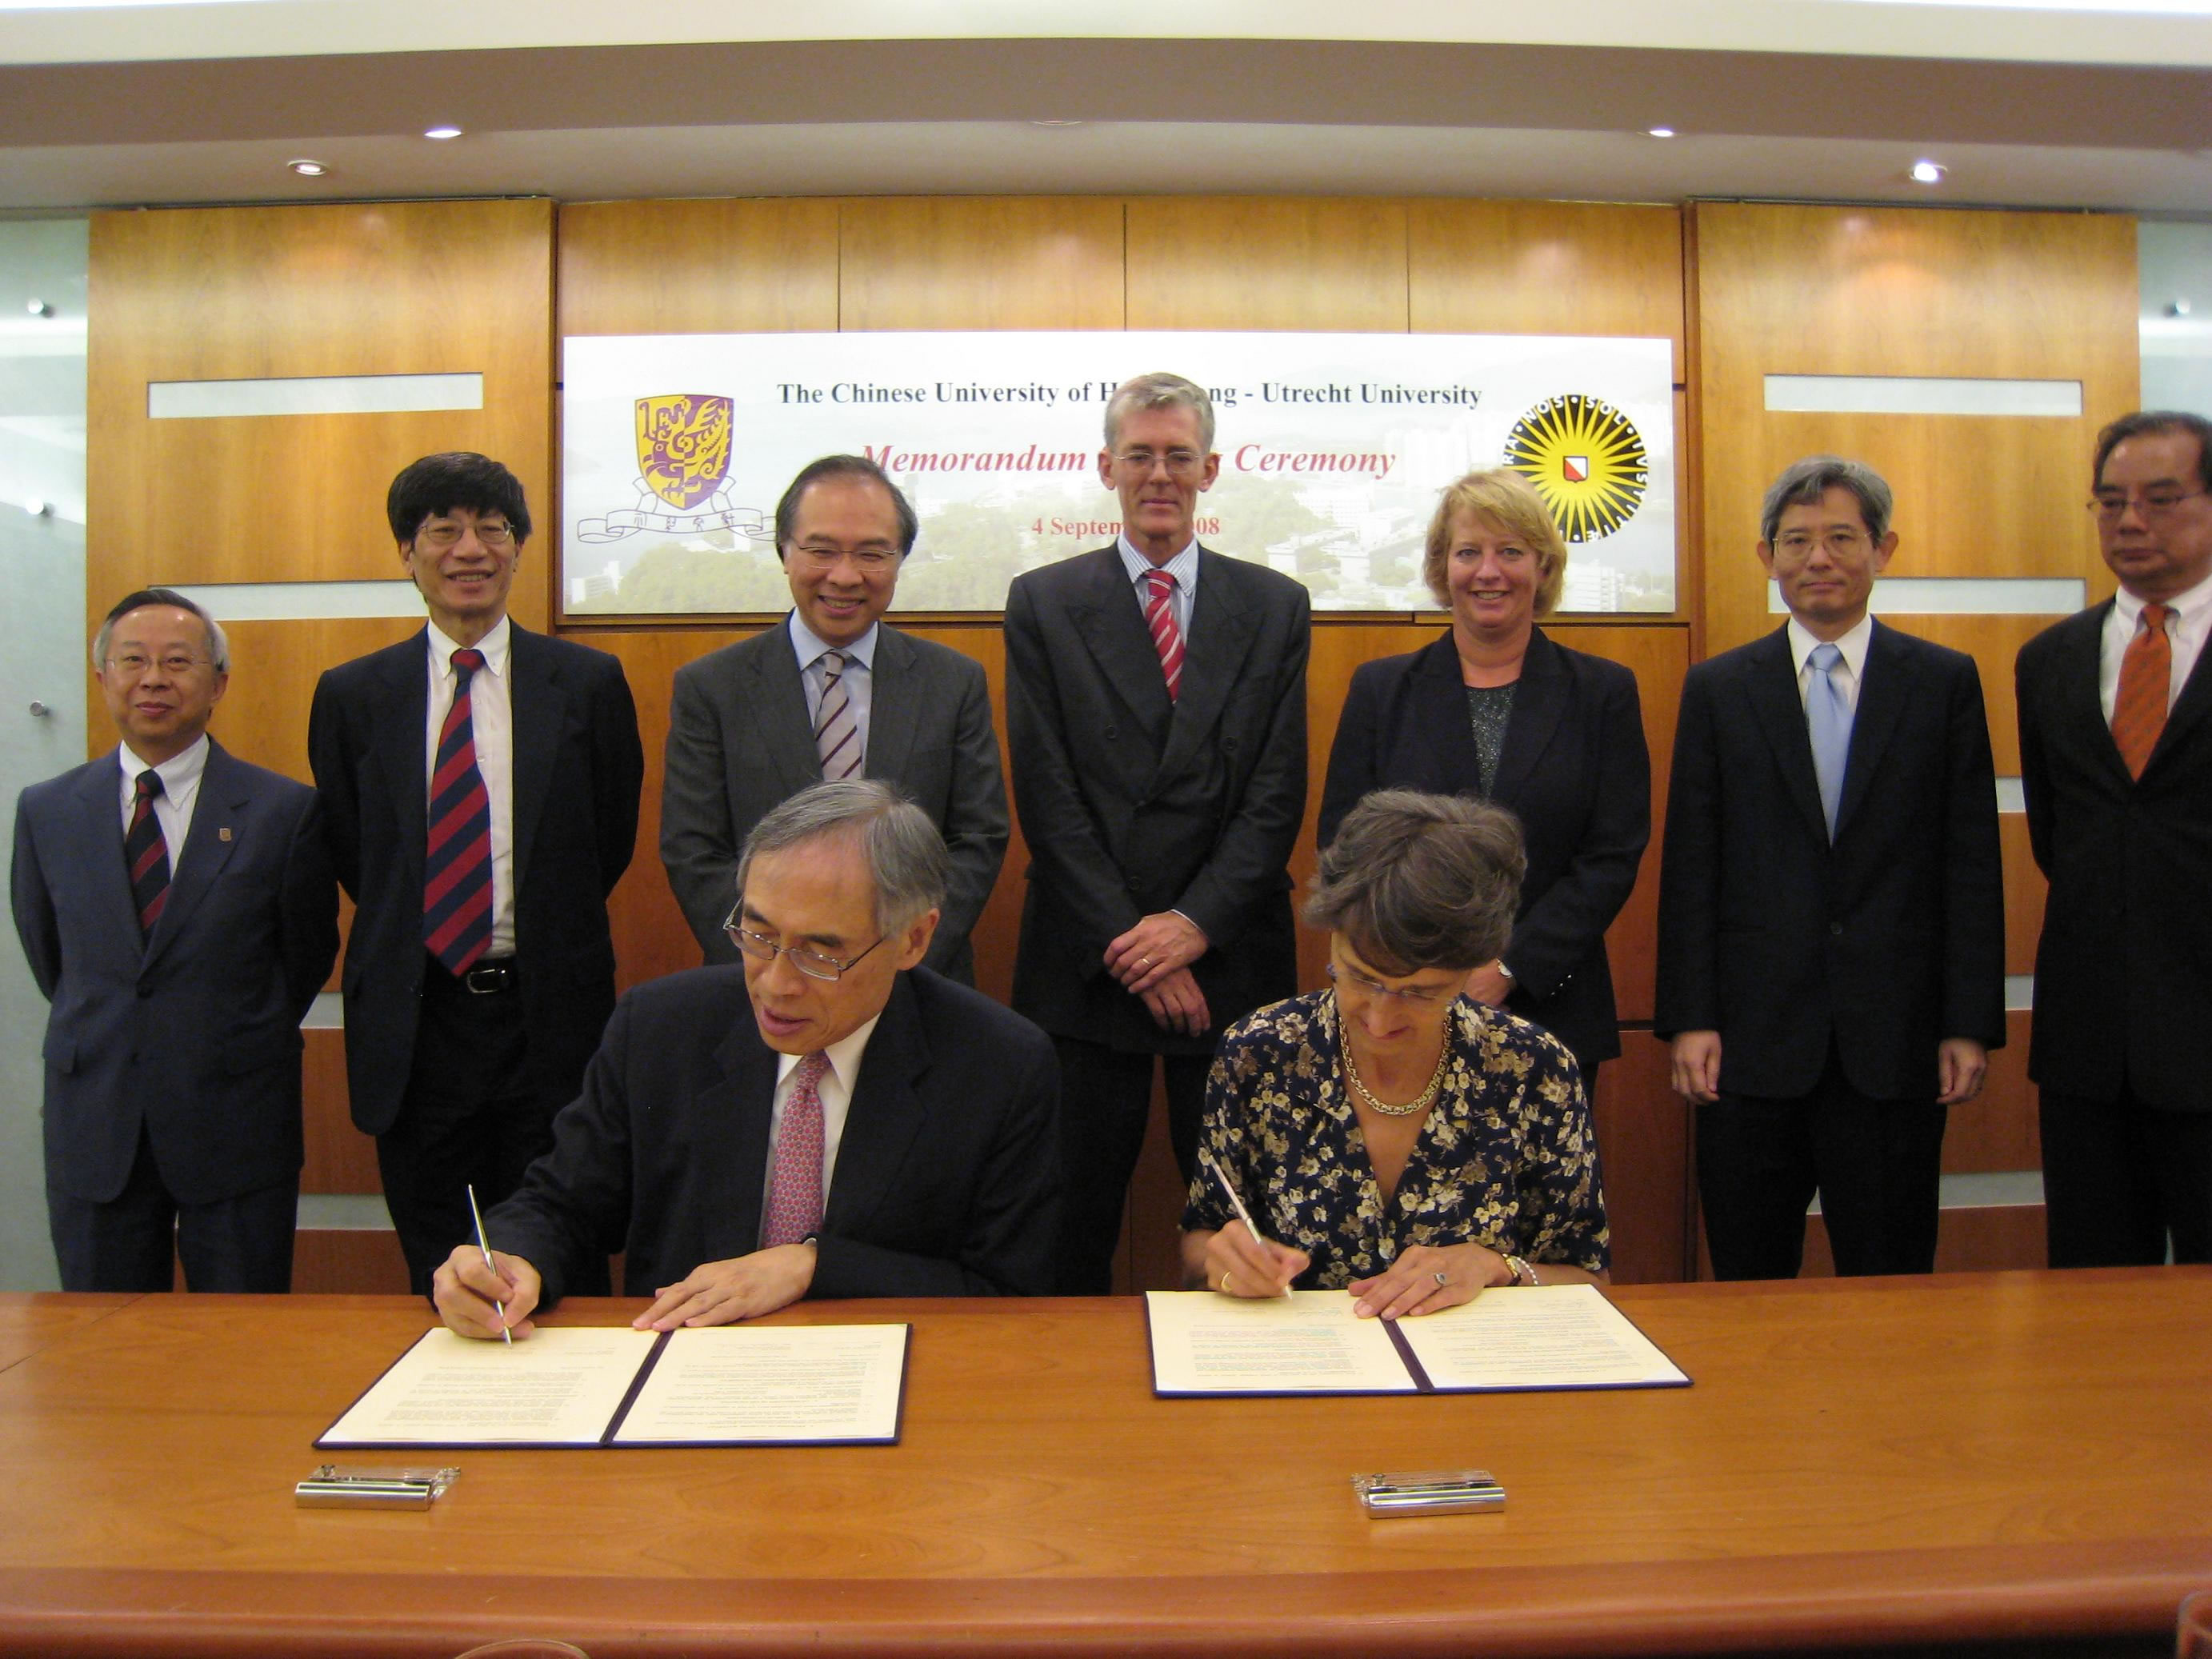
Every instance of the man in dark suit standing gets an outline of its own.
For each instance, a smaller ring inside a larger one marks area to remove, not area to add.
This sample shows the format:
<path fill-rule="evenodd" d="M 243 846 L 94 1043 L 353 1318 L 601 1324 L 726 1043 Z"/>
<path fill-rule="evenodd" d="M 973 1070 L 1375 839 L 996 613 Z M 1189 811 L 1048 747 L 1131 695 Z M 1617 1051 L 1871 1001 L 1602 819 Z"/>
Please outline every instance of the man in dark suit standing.
<path fill-rule="evenodd" d="M 2119 581 L 2118 595 L 2042 632 L 2021 650 L 2016 672 L 2025 803 L 2034 856 L 2051 883 L 2036 964 L 2030 1075 L 2039 1085 L 2049 1264 L 2057 1267 L 2161 1263 L 2212 1261 L 2212 1075 L 2204 1064 L 2201 1030 L 2212 1002 L 2212 951 L 2206 944 L 2212 875 L 2212 679 L 2202 666 L 2212 600 L 2212 422 L 2193 413 L 2130 413 L 2100 434 L 2092 502 L 2104 558 Z"/>
<path fill-rule="evenodd" d="M 1285 575 L 1201 548 L 1195 535 L 1195 503 L 1218 474 L 1212 405 L 1204 389 L 1176 374 L 1151 374 L 1123 384 L 1108 404 L 1099 475 L 1121 497 L 1123 531 L 1116 544 L 1024 574 L 1013 582 L 1006 614 L 1010 749 L 1018 811 L 1031 857 L 1014 983 L 1013 1005 L 1054 1036 L 1063 1072 L 1060 1143 L 1067 1172 L 1063 1292 L 1106 1293 L 1127 1188 L 1142 1144 L 1156 1054 L 1164 1056 L 1171 1140 L 1185 1179 L 1191 1174 L 1206 1073 L 1219 1028 L 1297 988 L 1287 862 L 1303 818 L 1306 785 L 1304 679 L 1310 611 L 1306 590 Z"/>
<path fill-rule="evenodd" d="M 400 559 L 430 611 L 426 630 L 323 674 L 314 695 L 308 738 L 311 766 L 326 805 L 338 878 L 356 903 L 343 976 L 350 1104 L 355 1124 L 376 1137 L 384 1192 L 418 1294 L 469 1222 L 468 1185 L 488 1204 L 509 1193 L 550 1140 L 552 1115 L 572 1097 L 614 1001 L 615 961 L 605 900 L 633 854 L 642 762 L 633 702 L 619 661 L 605 653 L 524 630 L 507 616 L 507 598 L 531 524 L 521 484 L 506 467 L 477 454 L 426 456 L 395 477 L 386 505 Z"/>
<path fill-rule="evenodd" d="M 558 1117 L 554 1151 L 532 1166 L 520 1191 L 486 1217 L 491 1268 L 472 1239 L 457 1245 L 436 1276 L 436 1302 L 448 1325 L 467 1336 L 492 1337 L 575 1288 L 578 1270 L 623 1250 L 627 1293 L 657 1298 L 635 1322 L 649 1329 L 726 1323 L 812 1298 L 1042 1293 L 1050 1287 L 1060 1177 L 1054 1145 L 1056 1062 L 1044 1035 L 1016 1014 L 921 966 L 946 887 L 947 851 L 925 813 L 878 780 L 818 782 L 769 811 L 748 838 L 731 930 L 742 966 L 708 966 L 649 982 L 625 996 L 588 1071 L 582 1096 Z"/>
<path fill-rule="evenodd" d="M 1867 611 L 1872 585 L 1896 547 L 1888 486 L 1866 466 L 1817 456 L 1791 465 L 1765 495 L 1759 552 L 1791 615 L 1784 629 L 1692 668 L 1681 695 L 1662 870 L 1656 1034 L 1673 1039 L 1674 1088 L 1697 1107 L 1697 1160 L 1706 1235 L 1718 1278 L 1792 1278 L 1800 1268 L 1806 1209 L 1817 1191 L 1838 1273 L 1928 1273 L 1933 1266 L 1947 1108 L 1979 1091 L 1989 1051 L 2003 1042 L 2002 894 L 1993 767 L 1978 677 L 1972 659 L 1876 623 Z"/>
<path fill-rule="evenodd" d="M 160 587 L 131 593 L 109 612 L 93 644 L 94 665 L 120 747 L 20 796 L 10 883 L 14 921 L 37 985 L 52 1006 L 46 1036 L 45 1145 L 50 1225 L 64 1291 L 161 1291 L 173 1285 L 173 1248 L 191 1291 L 283 1292 L 289 1290 L 302 1146 L 301 1021 L 328 974 L 337 948 L 337 891 L 316 796 L 306 786 L 234 758 L 205 733 L 228 681 L 230 653 L 221 627 L 185 596 Z"/>
<path fill-rule="evenodd" d="M 659 848 L 672 888 L 709 963 L 738 959 L 724 927 L 732 904 L 740 851 L 754 824 L 777 803 L 816 781 L 863 776 L 887 779 L 924 809 L 946 841 L 952 863 L 947 896 L 926 965 L 968 984 L 975 981 L 969 936 L 997 879 L 1010 825 L 986 677 L 980 663 L 949 648 L 879 624 L 918 531 L 915 509 L 874 461 L 836 454 L 812 462 L 795 477 L 775 509 L 775 539 L 794 602 L 787 623 L 686 665 L 675 674 L 664 782 Z"/>

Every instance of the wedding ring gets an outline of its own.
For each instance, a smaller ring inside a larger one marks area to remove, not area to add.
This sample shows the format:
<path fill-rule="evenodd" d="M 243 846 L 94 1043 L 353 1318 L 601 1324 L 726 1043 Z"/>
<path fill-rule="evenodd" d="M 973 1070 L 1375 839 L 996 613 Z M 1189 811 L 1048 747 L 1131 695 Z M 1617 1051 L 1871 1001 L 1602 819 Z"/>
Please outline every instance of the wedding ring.
<path fill-rule="evenodd" d="M 1140 957 L 1140 966 L 1149 967 L 1152 963 L 1152 959 L 1148 956 Z"/>
<path fill-rule="evenodd" d="M 1231 1271 L 1224 1270 L 1221 1282 L 1221 1290 L 1225 1293 L 1229 1292 Z"/>

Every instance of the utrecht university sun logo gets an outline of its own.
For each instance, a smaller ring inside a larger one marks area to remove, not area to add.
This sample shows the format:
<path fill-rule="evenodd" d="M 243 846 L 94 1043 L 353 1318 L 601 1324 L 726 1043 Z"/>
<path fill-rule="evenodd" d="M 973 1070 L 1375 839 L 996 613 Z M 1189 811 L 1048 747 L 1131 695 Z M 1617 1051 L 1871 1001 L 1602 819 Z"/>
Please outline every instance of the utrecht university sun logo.
<path fill-rule="evenodd" d="M 578 538 L 586 543 L 614 542 L 641 531 L 680 534 L 734 528 L 751 532 L 763 527 L 759 513 L 732 509 L 724 493 L 731 458 L 734 404 L 732 398 L 717 394 L 690 393 L 648 396 L 635 400 L 635 453 L 640 471 L 634 483 L 637 496 L 633 508 L 579 522 Z"/>
<path fill-rule="evenodd" d="M 1575 544 L 1602 538 L 1620 529 L 1638 507 L 1648 482 L 1647 452 L 1639 433 L 1627 417 L 1599 398 L 1571 392 L 1543 401 L 1522 416 L 1510 431 L 1504 452 L 1507 463 L 1527 477 L 1551 510 L 1567 541 Z"/>

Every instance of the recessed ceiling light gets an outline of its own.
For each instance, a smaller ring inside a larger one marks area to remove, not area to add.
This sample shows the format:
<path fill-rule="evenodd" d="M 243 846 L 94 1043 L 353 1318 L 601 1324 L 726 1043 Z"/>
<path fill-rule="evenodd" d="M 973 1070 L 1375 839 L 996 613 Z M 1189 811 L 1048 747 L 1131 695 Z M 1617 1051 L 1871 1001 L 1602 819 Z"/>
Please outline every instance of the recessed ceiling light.
<path fill-rule="evenodd" d="M 1649 136 L 1656 138 L 1670 138 L 1675 136 L 1675 130 L 1667 126 L 1655 126 L 1647 130 Z"/>
<path fill-rule="evenodd" d="M 1923 159 L 1915 162 L 1910 170 L 1909 177 L 1915 182 L 1926 185 L 1940 184 L 1946 175 L 1948 169 L 1942 165 L 1931 160 Z"/>
<path fill-rule="evenodd" d="M 325 175 L 329 170 L 325 164 L 306 157 L 288 161 L 286 165 L 289 169 L 303 177 L 319 177 Z"/>
<path fill-rule="evenodd" d="M 422 135 L 426 139 L 440 141 L 450 140 L 463 136 L 463 129 L 452 125 L 440 125 L 426 130 Z"/>
<path fill-rule="evenodd" d="M 1028 124 L 1041 128 L 1069 128 L 1079 127 L 1085 123 L 1080 119 L 1047 118 L 1032 120 Z"/>

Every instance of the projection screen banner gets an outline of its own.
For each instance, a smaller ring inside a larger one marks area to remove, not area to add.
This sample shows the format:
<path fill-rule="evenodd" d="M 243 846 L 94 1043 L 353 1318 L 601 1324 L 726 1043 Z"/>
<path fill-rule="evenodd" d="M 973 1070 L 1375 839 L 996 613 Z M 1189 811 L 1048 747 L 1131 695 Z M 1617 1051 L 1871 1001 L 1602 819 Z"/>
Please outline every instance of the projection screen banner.
<path fill-rule="evenodd" d="M 898 580 L 897 611 L 996 612 L 1015 574 L 1113 540 L 1119 505 L 1098 474 L 1103 409 L 1115 386 L 1135 374 L 1166 368 L 1206 386 L 1216 403 L 1219 477 L 1199 502 L 1199 534 L 1210 549 L 1267 563 L 1306 583 L 1317 611 L 1401 612 L 1434 606 L 1419 575 L 1425 534 L 1440 489 L 1469 470 L 1510 464 L 1545 495 L 1569 540 L 1565 611 L 1668 612 L 1675 605 L 1674 460 L 1670 345 L 1666 340 L 1516 336 L 1153 332 L 850 333 L 568 337 L 564 343 L 562 591 L 568 615 L 773 614 L 789 605 L 771 526 L 775 501 L 800 466 L 828 453 L 864 453 L 881 464 L 915 503 L 921 532 Z"/>

